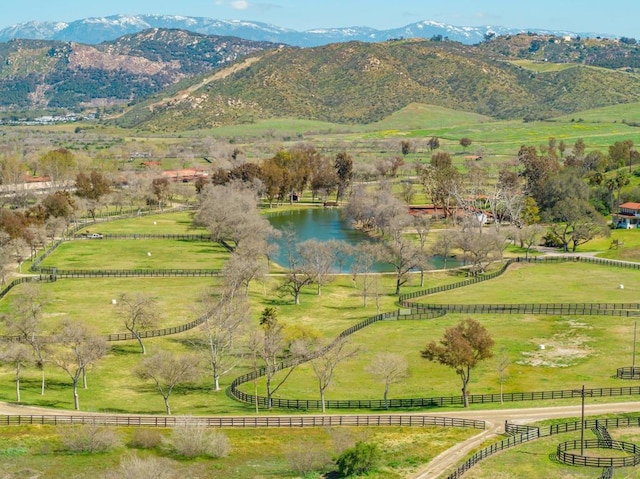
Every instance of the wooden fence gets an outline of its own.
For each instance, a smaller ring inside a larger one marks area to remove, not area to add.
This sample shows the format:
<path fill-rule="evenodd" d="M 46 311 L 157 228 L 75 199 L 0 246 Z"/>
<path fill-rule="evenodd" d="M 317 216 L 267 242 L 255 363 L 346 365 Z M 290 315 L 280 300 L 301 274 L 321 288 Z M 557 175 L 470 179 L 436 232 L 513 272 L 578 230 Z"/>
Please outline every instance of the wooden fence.
<path fill-rule="evenodd" d="M 93 415 L 5 415 L 0 417 L 0 426 L 31 425 L 80 425 L 89 424 L 111 426 L 160 427 L 172 427 L 185 424 L 190 424 L 220 428 L 287 428 L 310 427 L 338 427 L 342 426 L 357 427 L 405 426 L 420 427 L 430 426 L 471 428 L 483 430 L 486 426 L 485 421 L 420 415 L 320 415 L 298 416 L 262 416 L 248 417 L 218 416 L 214 417 L 152 416 Z"/>

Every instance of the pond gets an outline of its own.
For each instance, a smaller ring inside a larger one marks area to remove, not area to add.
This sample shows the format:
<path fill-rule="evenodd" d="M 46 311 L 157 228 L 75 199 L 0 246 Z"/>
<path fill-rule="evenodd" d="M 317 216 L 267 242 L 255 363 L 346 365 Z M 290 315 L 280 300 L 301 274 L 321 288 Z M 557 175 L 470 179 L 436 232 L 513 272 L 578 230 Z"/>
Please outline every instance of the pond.
<path fill-rule="evenodd" d="M 353 228 L 350 223 L 342 214 L 341 210 L 337 208 L 308 208 L 304 209 L 273 213 L 268 216 L 270 223 L 277 229 L 281 231 L 290 225 L 296 230 L 299 242 L 314 239 L 321 241 L 326 241 L 331 239 L 340 240 L 354 246 L 365 241 L 375 241 L 365 234 Z M 273 241 L 280 247 L 275 260 L 279 265 L 288 266 L 288 261 L 286 255 L 286 245 L 282 237 Z M 441 257 L 433 256 L 431 262 L 433 269 L 440 269 L 444 265 Z M 392 266 L 382 263 L 376 266 L 375 270 L 379 272 L 392 271 Z M 348 260 L 343 266 L 343 271 L 348 272 L 351 268 L 352 260 Z M 459 262 L 450 259 L 447 263 L 448 267 L 458 266 Z M 339 270 L 338 264 L 335 271 Z"/>

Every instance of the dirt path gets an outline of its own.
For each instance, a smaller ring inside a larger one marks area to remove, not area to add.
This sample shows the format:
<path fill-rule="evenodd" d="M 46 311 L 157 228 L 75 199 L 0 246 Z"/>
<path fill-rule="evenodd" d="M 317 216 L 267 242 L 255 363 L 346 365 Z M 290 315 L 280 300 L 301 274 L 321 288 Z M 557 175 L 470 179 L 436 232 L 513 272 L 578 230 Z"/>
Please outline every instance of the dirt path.
<path fill-rule="evenodd" d="M 435 414 L 449 417 L 484 420 L 487 422 L 487 429 L 481 433 L 463 442 L 457 444 L 439 455 L 412 477 L 414 479 L 437 479 L 453 467 L 464 460 L 467 455 L 486 440 L 492 439 L 499 440 L 499 435 L 503 433 L 505 421 L 517 424 L 526 424 L 547 419 L 580 417 L 582 407 L 579 405 L 537 408 L 479 411 L 475 410 Z M 595 415 L 614 414 L 633 412 L 640 412 L 640 402 L 627 402 L 623 403 L 594 404 L 585 406 L 585 415 L 591 416 Z"/>

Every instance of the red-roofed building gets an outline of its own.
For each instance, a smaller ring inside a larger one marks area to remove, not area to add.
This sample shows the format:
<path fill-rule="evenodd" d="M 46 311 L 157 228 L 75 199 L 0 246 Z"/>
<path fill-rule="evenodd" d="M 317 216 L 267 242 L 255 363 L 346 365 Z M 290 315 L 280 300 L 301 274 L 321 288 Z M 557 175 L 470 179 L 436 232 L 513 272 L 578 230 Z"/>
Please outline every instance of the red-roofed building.
<path fill-rule="evenodd" d="M 619 212 L 613 215 L 613 223 L 617 228 L 628 229 L 636 228 L 640 227 L 640 203 L 631 202 L 627 202 L 619 205 Z"/>

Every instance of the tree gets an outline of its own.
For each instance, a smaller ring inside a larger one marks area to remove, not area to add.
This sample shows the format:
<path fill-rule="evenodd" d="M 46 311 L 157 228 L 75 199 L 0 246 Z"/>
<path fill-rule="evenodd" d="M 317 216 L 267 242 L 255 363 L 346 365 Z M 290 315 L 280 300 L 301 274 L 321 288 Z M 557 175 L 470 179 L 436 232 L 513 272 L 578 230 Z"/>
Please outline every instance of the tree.
<path fill-rule="evenodd" d="M 459 142 L 462 147 L 466 150 L 472 143 L 472 141 L 471 139 L 467 137 L 462 137 Z"/>
<path fill-rule="evenodd" d="M 360 476 L 367 473 L 375 468 L 379 462 L 381 457 L 381 453 L 379 448 L 376 444 L 372 444 L 358 441 L 354 447 L 346 450 L 340 455 L 336 461 L 340 477 Z"/>
<path fill-rule="evenodd" d="M 195 341 L 196 346 L 203 352 L 208 364 L 215 391 L 220 391 L 220 378 L 234 369 L 241 357 L 239 353 L 239 339 L 247 327 L 250 316 L 249 304 L 246 297 L 231 294 L 228 290 L 223 292 L 216 298 L 210 293 L 205 294 L 203 300 L 206 311 L 204 315 L 204 320 L 200 328 L 204 335 Z"/>
<path fill-rule="evenodd" d="M 167 199 L 169 197 L 170 187 L 169 179 L 165 177 L 159 178 L 153 178 L 151 185 L 151 191 L 154 197 L 157 204 L 160 208 L 162 210 Z"/>
<path fill-rule="evenodd" d="M 404 356 L 396 353 L 386 352 L 375 355 L 371 362 L 366 368 L 367 372 L 373 375 L 376 379 L 384 384 L 384 392 L 383 399 L 385 404 L 385 408 L 389 409 L 388 400 L 388 393 L 390 385 L 395 384 L 400 382 L 408 376 L 408 362 Z"/>
<path fill-rule="evenodd" d="M 317 285 L 317 292 L 319 297 L 321 294 L 321 289 L 323 285 L 329 282 L 331 278 L 330 274 L 337 259 L 337 253 L 340 249 L 338 240 L 323 242 L 314 239 L 310 239 L 297 245 L 297 251 L 302 261 L 304 269 L 307 271 Z"/>
<path fill-rule="evenodd" d="M 410 140 L 401 140 L 400 144 L 401 148 L 402 155 L 405 156 L 415 151 L 415 148 L 413 144 Z"/>
<path fill-rule="evenodd" d="M 319 344 L 315 346 L 315 350 L 309 354 L 312 358 L 311 363 L 314 373 L 316 377 L 319 390 L 322 409 L 323 414 L 326 412 L 325 401 L 325 393 L 333 378 L 336 367 L 342 362 L 354 356 L 359 352 L 358 348 L 350 348 L 347 341 L 341 338 L 336 341 L 328 345 L 323 345 Z"/>
<path fill-rule="evenodd" d="M 151 295 L 139 292 L 133 293 L 124 293 L 119 296 L 117 310 L 118 314 L 122 319 L 125 327 L 133 336 L 138 342 L 141 348 L 141 353 L 145 355 L 146 351 L 140 331 L 146 329 L 152 329 L 158 323 L 159 317 L 159 312 L 157 308 L 157 301 Z"/>
<path fill-rule="evenodd" d="M 438 138 L 434 136 L 433 136 L 428 140 L 427 144 L 430 150 L 431 151 L 432 151 L 439 148 L 440 146 L 440 142 Z"/>
<path fill-rule="evenodd" d="M 76 189 L 75 194 L 79 197 L 98 201 L 101 197 L 110 193 L 111 185 L 111 181 L 101 172 L 93 169 L 88 176 L 84 171 L 77 174 L 75 182 Z"/>
<path fill-rule="evenodd" d="M 277 320 L 277 309 L 270 307 L 266 307 L 263 311 L 260 318 L 260 326 L 257 334 L 253 339 L 250 346 L 255 357 L 261 359 L 264 364 L 264 370 L 266 382 L 267 398 L 267 408 L 271 409 L 273 396 L 277 391 L 286 381 L 290 376 L 294 370 L 296 361 L 300 358 L 299 351 L 295 348 L 290 348 L 290 344 L 286 341 L 284 332 L 285 326 Z M 275 381 L 275 376 L 282 368 L 284 362 L 289 362 L 289 368 L 287 372 L 283 374 L 279 381 Z"/>
<path fill-rule="evenodd" d="M 495 369 L 498 375 L 498 379 L 500 386 L 500 401 L 502 405 L 504 403 L 503 398 L 503 388 L 508 379 L 508 369 L 511 364 L 510 358 L 503 351 L 496 359 Z"/>
<path fill-rule="evenodd" d="M 422 357 L 430 361 L 436 362 L 454 369 L 461 379 L 462 383 L 462 392 L 464 407 L 468 407 L 467 387 L 471 377 L 472 370 L 482 361 L 493 356 L 492 349 L 494 342 L 486 329 L 476 320 L 469 318 L 446 330 L 443 337 L 438 343 L 431 341 L 421 353 Z"/>
<path fill-rule="evenodd" d="M 54 364 L 63 370 L 72 380 L 74 403 L 75 410 L 80 410 L 79 398 L 77 390 L 79 381 L 82 375 L 86 385 L 86 375 L 88 368 L 106 355 L 108 350 L 107 341 L 101 336 L 95 335 L 84 323 L 64 321 L 60 330 L 55 336 L 55 345 L 51 356 Z"/>
<path fill-rule="evenodd" d="M 8 334 L 17 336 L 21 341 L 29 345 L 32 349 L 36 365 L 41 370 L 41 396 L 45 391 L 45 366 L 47 351 L 47 341 L 44 336 L 43 317 L 43 310 L 49 301 L 41 286 L 33 283 L 28 283 L 23 286 L 11 303 L 10 312 L 3 317 Z"/>
<path fill-rule="evenodd" d="M 354 287 L 359 284 L 363 300 L 363 307 L 367 308 L 367 300 L 371 290 L 376 284 L 378 277 L 373 272 L 376 262 L 382 257 L 382 251 L 379 244 L 367 242 L 361 242 L 354 248 L 354 260 L 352 264 L 352 271 L 354 283 Z"/>
<path fill-rule="evenodd" d="M 408 281 L 410 271 L 417 267 L 420 263 L 420 252 L 410 240 L 405 238 L 400 238 L 397 240 L 386 242 L 384 255 L 386 262 L 393 266 L 396 277 L 396 283 L 395 294 L 399 296 L 401 287 Z"/>
<path fill-rule="evenodd" d="M 235 182 L 224 185 L 209 185 L 202 190 L 199 199 L 199 205 L 194 218 L 194 224 L 208 229 L 212 236 L 212 241 L 231 241 L 237 249 L 247 241 L 266 241 L 276 232 L 267 219 L 260 215 L 258 208 L 258 199 L 254 189 L 243 183 Z"/>
<path fill-rule="evenodd" d="M 23 367 L 32 362 L 33 358 L 32 352 L 28 346 L 22 343 L 11 343 L 0 351 L 0 363 L 4 363 L 12 366 L 15 371 L 16 395 L 16 401 L 21 402 L 20 389 L 21 371 Z"/>
<path fill-rule="evenodd" d="M 460 174 L 453 165 L 451 157 L 448 153 L 442 152 L 437 152 L 432 157 L 429 165 L 422 167 L 419 175 L 426 194 L 432 201 L 436 210 L 441 208 L 446 219 L 453 216 L 452 203 L 454 203 L 453 192 L 458 190 L 461 179 Z"/>
<path fill-rule="evenodd" d="M 451 230 L 445 230 L 437 234 L 436 240 L 431 249 L 432 253 L 441 257 L 443 262 L 443 268 L 446 269 L 448 261 L 452 251 L 455 247 L 457 243 L 457 238 L 458 234 L 457 231 Z"/>
<path fill-rule="evenodd" d="M 39 167 L 43 175 L 48 176 L 53 187 L 57 189 L 64 186 L 72 171 L 76 166 L 76 160 L 72 152 L 64 148 L 59 148 L 48 152 L 41 156 L 38 161 Z"/>
<path fill-rule="evenodd" d="M 177 385 L 190 382 L 196 380 L 199 374 L 198 366 L 199 362 L 198 358 L 192 355 L 183 354 L 179 355 L 168 351 L 160 351 L 143 359 L 142 362 L 136 370 L 136 374 L 143 380 L 151 380 L 155 385 L 164 400 L 165 410 L 167 415 L 171 415 L 171 411 L 169 400 L 172 392 Z"/>
<path fill-rule="evenodd" d="M 338 179 L 338 185 L 336 197 L 336 201 L 339 201 L 344 195 L 350 183 L 353 176 L 353 159 L 345 152 L 341 152 L 336 155 L 334 166 Z"/>
<path fill-rule="evenodd" d="M 300 295 L 302 288 L 310 284 L 314 281 L 314 273 L 312 269 L 305 265 L 296 248 L 297 238 L 295 230 L 291 226 L 283 231 L 288 262 L 288 268 L 283 281 L 277 289 L 283 295 L 289 295 L 293 296 L 295 306 L 300 304 Z"/>

